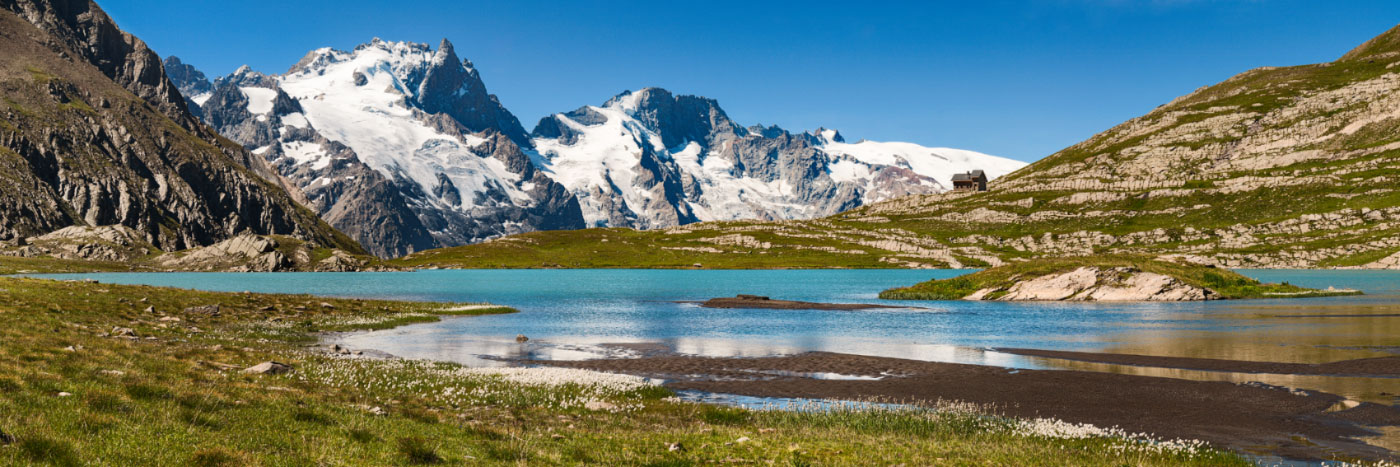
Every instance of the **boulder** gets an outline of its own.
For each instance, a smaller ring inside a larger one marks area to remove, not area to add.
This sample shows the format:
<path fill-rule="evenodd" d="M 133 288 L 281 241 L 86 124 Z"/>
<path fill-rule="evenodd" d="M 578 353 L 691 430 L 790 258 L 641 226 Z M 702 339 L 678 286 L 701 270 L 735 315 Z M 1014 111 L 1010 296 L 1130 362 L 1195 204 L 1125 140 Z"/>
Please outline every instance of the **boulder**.
<path fill-rule="evenodd" d="M 362 265 L 361 262 L 341 250 L 333 250 L 330 256 L 316 263 L 315 269 L 319 272 L 350 272 L 359 270 Z"/>
<path fill-rule="evenodd" d="M 190 307 L 184 309 L 184 312 L 188 314 L 198 314 L 210 316 L 218 316 L 221 312 L 221 308 L 219 304 L 215 304 L 211 305 L 207 305 Z"/>
<path fill-rule="evenodd" d="M 268 361 L 245 369 L 241 371 L 246 374 L 283 374 L 293 371 L 292 367 L 288 365 L 272 361 Z"/>

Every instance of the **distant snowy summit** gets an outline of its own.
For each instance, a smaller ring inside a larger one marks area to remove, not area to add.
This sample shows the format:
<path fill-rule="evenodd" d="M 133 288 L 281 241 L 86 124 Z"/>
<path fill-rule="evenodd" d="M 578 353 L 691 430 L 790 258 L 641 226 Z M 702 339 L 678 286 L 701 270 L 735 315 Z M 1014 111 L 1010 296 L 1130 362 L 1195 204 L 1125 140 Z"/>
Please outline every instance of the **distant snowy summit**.
<path fill-rule="evenodd" d="M 635 92 L 624 92 L 600 106 L 590 106 L 543 118 L 532 133 L 540 167 L 578 197 L 589 226 L 626 226 L 640 228 L 660 228 L 700 221 L 747 219 L 803 219 L 830 215 L 866 204 L 907 195 L 949 190 L 953 174 L 981 168 L 994 178 L 1026 165 L 1021 162 L 964 150 L 925 147 L 910 143 L 846 142 L 836 130 L 819 129 L 810 133 L 792 133 L 775 126 L 741 126 L 730 119 L 714 99 L 674 94 L 660 88 L 648 88 Z"/>
<path fill-rule="evenodd" d="M 794 134 L 775 126 L 744 127 L 731 121 L 715 100 L 651 88 L 620 94 L 603 104 L 545 117 L 530 134 L 485 86 L 471 62 L 460 59 L 446 39 L 435 50 L 426 44 L 375 40 L 349 51 L 322 48 L 309 53 L 283 75 L 267 75 L 244 67 L 211 83 L 200 72 L 172 56 L 165 62 L 173 81 L 207 124 L 270 162 L 312 210 L 380 256 L 395 256 L 430 248 L 459 245 L 526 231 L 611 226 L 661 228 L 702 221 L 745 219 L 799 219 L 823 216 L 893 197 L 948 190 L 952 174 L 979 169 L 996 178 L 1026 164 L 974 152 L 901 143 L 845 142 L 834 129 Z"/>

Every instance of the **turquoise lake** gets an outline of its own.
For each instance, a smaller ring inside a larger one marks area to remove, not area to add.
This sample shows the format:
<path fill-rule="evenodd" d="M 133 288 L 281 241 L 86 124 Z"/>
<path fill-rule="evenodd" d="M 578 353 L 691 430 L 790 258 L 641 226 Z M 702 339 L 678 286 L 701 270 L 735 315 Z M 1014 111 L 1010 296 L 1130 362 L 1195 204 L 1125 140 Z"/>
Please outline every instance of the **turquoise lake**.
<path fill-rule="evenodd" d="M 363 273 L 108 273 L 35 276 L 57 278 L 89 278 L 108 283 L 141 284 L 208 290 L 314 294 L 327 296 L 494 303 L 516 307 L 519 314 L 450 318 L 437 322 L 335 337 L 336 342 L 354 348 L 378 350 L 402 357 L 438 359 L 477 365 L 501 365 L 503 359 L 573 359 L 631 355 L 656 350 L 706 356 L 758 356 L 820 351 L 1031 368 L 1068 367 L 1138 372 L 1147 370 L 1019 357 L 987 349 L 997 347 L 1080 350 L 1250 360 L 1314 362 L 1400 353 L 1400 271 L 1329 271 L 1243 270 L 1244 274 L 1270 282 L 1285 281 L 1311 287 L 1349 287 L 1366 291 L 1366 296 L 1310 299 L 1171 303 L 1098 303 L 902 302 L 878 300 L 881 289 L 967 273 L 959 270 L 779 270 L 775 271 L 655 270 L 435 270 L 413 272 Z M 742 293 L 805 301 L 879 303 L 927 308 L 865 311 L 730 310 L 701 308 L 688 302 Z M 515 343 L 517 333 L 530 337 L 528 344 Z"/>

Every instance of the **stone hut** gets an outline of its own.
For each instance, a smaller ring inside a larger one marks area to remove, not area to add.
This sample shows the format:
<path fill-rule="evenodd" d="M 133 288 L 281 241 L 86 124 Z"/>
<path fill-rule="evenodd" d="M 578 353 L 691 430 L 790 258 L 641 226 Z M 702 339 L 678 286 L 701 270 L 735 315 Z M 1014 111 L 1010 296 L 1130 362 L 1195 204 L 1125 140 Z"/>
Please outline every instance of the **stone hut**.
<path fill-rule="evenodd" d="M 953 188 L 956 191 L 986 191 L 987 187 L 988 179 L 983 170 L 974 170 L 964 173 L 955 174 L 952 178 Z"/>

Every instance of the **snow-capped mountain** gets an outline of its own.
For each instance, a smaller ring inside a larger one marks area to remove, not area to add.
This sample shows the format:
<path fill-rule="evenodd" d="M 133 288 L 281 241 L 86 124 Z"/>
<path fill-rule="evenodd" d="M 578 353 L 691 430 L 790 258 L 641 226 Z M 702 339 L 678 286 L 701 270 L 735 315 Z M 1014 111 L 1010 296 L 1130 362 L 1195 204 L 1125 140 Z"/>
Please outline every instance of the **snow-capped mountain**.
<path fill-rule="evenodd" d="M 599 106 L 590 106 L 541 119 L 533 133 L 535 146 L 541 157 L 537 160 L 544 171 L 570 189 L 578 198 L 589 226 L 627 226 L 639 228 L 659 228 L 699 221 L 743 219 L 798 219 L 825 216 L 866 204 L 902 196 L 948 190 L 953 174 L 978 169 L 995 178 L 1026 165 L 1021 162 L 964 150 L 925 147 L 911 143 L 847 142 L 834 130 L 820 129 L 812 133 L 791 133 L 775 126 L 743 127 L 730 120 L 715 100 L 694 96 L 674 95 L 664 89 L 649 88 L 634 92 L 626 92 Z"/>
<path fill-rule="evenodd" d="M 197 70 L 171 56 L 165 66 L 177 69 L 173 80 L 206 123 L 268 161 L 295 189 L 293 195 L 377 255 L 389 257 L 436 247 L 459 245 L 526 231 L 607 226 L 660 228 L 707 220 L 812 218 L 899 196 L 946 190 L 952 174 L 978 168 L 995 177 L 1020 167 L 1023 163 L 968 151 L 924 147 L 907 143 L 845 142 L 834 129 L 795 134 L 774 126 L 744 127 L 730 120 L 714 100 L 651 88 L 619 95 L 604 104 L 546 117 L 529 134 L 486 88 L 470 61 L 460 59 L 446 39 L 435 50 L 426 44 L 376 40 L 347 52 L 325 48 L 310 52 L 283 75 L 268 75 L 244 67 L 211 83 Z"/>
<path fill-rule="evenodd" d="M 424 44 L 375 41 L 347 52 L 326 48 L 312 51 L 284 75 L 263 75 L 246 67 L 215 81 L 213 93 L 202 106 L 205 122 L 264 157 L 301 190 L 307 204 L 329 221 L 381 256 L 395 256 L 428 248 L 465 244 L 498 236 L 535 230 L 583 227 L 577 202 L 562 186 L 540 173 L 520 146 L 531 144 L 519 122 L 487 91 L 470 63 L 459 59 L 446 39 L 435 51 Z"/>

